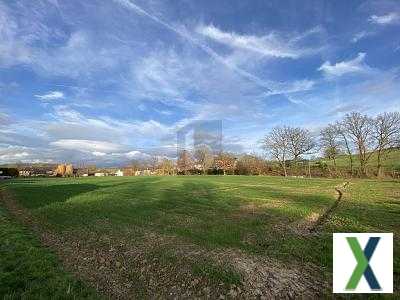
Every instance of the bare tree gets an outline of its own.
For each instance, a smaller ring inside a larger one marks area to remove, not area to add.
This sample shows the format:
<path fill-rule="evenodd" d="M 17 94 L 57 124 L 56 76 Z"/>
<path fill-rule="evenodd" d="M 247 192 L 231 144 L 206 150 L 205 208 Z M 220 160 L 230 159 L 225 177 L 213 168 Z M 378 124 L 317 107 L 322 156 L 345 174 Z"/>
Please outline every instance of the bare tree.
<path fill-rule="evenodd" d="M 340 154 L 341 148 L 341 144 L 339 138 L 339 134 L 337 129 L 335 125 L 329 124 L 328 126 L 321 130 L 320 135 L 320 142 L 324 155 L 327 159 L 332 160 L 334 165 L 335 171 L 337 171 L 337 167 L 336 160 L 337 156 Z"/>
<path fill-rule="evenodd" d="M 357 147 L 360 164 L 361 173 L 366 176 L 367 174 L 367 164 L 370 158 L 373 153 L 373 122 L 371 118 L 365 115 L 355 112 L 346 115 L 343 121 L 344 128 Z"/>
<path fill-rule="evenodd" d="M 382 161 L 384 157 L 385 150 L 388 150 L 396 146 L 399 140 L 400 134 L 400 112 L 392 112 L 386 113 L 386 112 L 379 115 L 374 119 L 373 126 L 373 134 L 377 144 L 377 150 L 376 148 L 377 158 L 377 171 L 378 177 L 382 177 L 383 173 L 382 166 Z"/>
<path fill-rule="evenodd" d="M 194 156 L 196 160 L 196 161 L 201 167 L 203 171 L 203 174 L 205 174 L 208 169 L 212 166 L 213 162 L 213 156 L 210 150 L 207 146 L 200 146 L 195 149 Z"/>
<path fill-rule="evenodd" d="M 185 150 L 182 150 L 178 155 L 177 165 L 178 171 L 182 172 L 186 175 L 192 168 L 193 170 L 193 160 L 191 155 L 189 151 Z"/>
<path fill-rule="evenodd" d="M 349 166 L 351 175 L 353 175 L 354 167 L 353 155 L 352 146 L 351 140 L 346 131 L 346 129 L 343 122 L 336 122 L 334 126 L 335 126 L 336 131 L 337 131 L 340 142 L 345 149 L 349 159 Z"/>
<path fill-rule="evenodd" d="M 287 134 L 287 127 L 274 127 L 268 135 L 264 139 L 262 142 L 264 150 L 277 160 L 283 171 L 285 177 L 287 176 L 286 161 L 290 157 L 289 146 L 289 142 Z"/>
<path fill-rule="evenodd" d="M 151 171 L 155 172 L 157 169 L 159 165 L 159 157 L 155 155 L 151 156 L 148 160 L 148 166 Z"/>
<path fill-rule="evenodd" d="M 301 155 L 309 153 L 315 146 L 316 144 L 310 132 L 306 129 L 301 128 L 297 127 L 285 127 L 285 134 L 288 140 L 289 144 L 289 151 L 293 157 L 295 164 L 301 156 Z"/>

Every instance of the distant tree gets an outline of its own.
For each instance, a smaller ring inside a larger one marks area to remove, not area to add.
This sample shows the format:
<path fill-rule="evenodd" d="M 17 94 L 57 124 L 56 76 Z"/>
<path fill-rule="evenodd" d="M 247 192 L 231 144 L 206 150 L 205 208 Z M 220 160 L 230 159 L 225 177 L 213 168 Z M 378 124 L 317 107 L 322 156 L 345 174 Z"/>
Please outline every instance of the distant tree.
<path fill-rule="evenodd" d="M 351 140 L 349 136 L 343 121 L 339 122 L 336 122 L 334 126 L 338 134 L 340 142 L 345 149 L 349 159 L 349 166 L 351 175 L 353 175 L 354 171 L 353 155 L 352 146 Z"/>
<path fill-rule="evenodd" d="M 17 168 L 0 168 L 0 176 L 6 176 L 17 177 L 19 176 L 19 172 Z"/>
<path fill-rule="evenodd" d="M 339 154 L 340 154 L 341 150 L 341 144 L 339 138 L 339 133 L 335 125 L 329 124 L 328 126 L 321 130 L 320 135 L 320 142 L 324 155 L 327 159 L 332 160 L 334 165 L 335 170 L 337 170 L 336 159 Z"/>
<path fill-rule="evenodd" d="M 374 119 L 373 124 L 373 134 L 376 141 L 377 147 L 376 151 L 377 155 L 377 171 L 378 177 L 382 177 L 382 161 L 384 160 L 384 156 L 385 150 L 388 150 L 398 145 L 398 142 L 400 138 L 400 112 L 386 112 L 379 115 Z"/>
<path fill-rule="evenodd" d="M 144 161 L 143 160 L 135 159 L 133 160 L 132 160 L 130 164 L 130 167 L 132 170 L 133 175 L 136 171 L 143 170 L 145 167 Z"/>
<path fill-rule="evenodd" d="M 66 171 L 66 165 L 64 164 L 59 164 L 56 169 L 55 171 L 56 175 L 57 176 L 61 177 L 65 175 Z"/>
<path fill-rule="evenodd" d="M 369 117 L 356 112 L 351 113 L 346 115 L 343 121 L 344 128 L 350 137 L 357 147 L 360 164 L 361 173 L 365 176 L 367 175 L 367 164 L 370 158 L 373 153 L 373 145 L 374 141 L 373 136 L 373 120 Z"/>
<path fill-rule="evenodd" d="M 65 167 L 65 172 L 64 176 L 65 176 L 69 177 L 74 175 L 74 170 L 72 164 L 67 164 Z"/>
<path fill-rule="evenodd" d="M 159 166 L 160 167 L 161 175 L 174 175 L 174 165 L 173 161 L 168 159 L 164 158 L 161 162 Z"/>
<path fill-rule="evenodd" d="M 156 171 L 159 165 L 159 157 L 155 155 L 151 156 L 148 160 L 148 168 L 154 172 L 155 171 Z"/>
<path fill-rule="evenodd" d="M 244 155 L 240 157 L 237 163 L 237 170 L 238 174 L 247 175 L 259 175 L 263 174 L 266 168 L 266 164 L 265 160 L 253 154 L 254 155 Z"/>
<path fill-rule="evenodd" d="M 216 156 L 214 160 L 214 165 L 215 169 L 220 170 L 222 170 L 224 175 L 228 172 L 233 174 L 236 166 L 236 157 L 233 155 L 229 153 L 225 152 L 222 152 Z"/>
<path fill-rule="evenodd" d="M 213 155 L 210 150 L 209 147 L 205 146 L 199 146 L 195 149 L 194 154 L 194 156 L 196 160 L 196 163 L 200 165 L 203 172 L 204 175 L 208 169 L 213 165 L 213 159 L 214 161 Z"/>
<path fill-rule="evenodd" d="M 185 150 L 184 150 L 178 153 L 177 167 L 179 172 L 183 172 L 186 176 L 187 175 L 189 171 L 193 169 L 194 166 L 193 159 L 189 151 Z"/>
<path fill-rule="evenodd" d="M 316 145 L 315 141 L 310 132 L 306 129 L 298 127 L 286 127 L 285 130 L 286 139 L 288 140 L 289 150 L 292 156 L 295 163 L 297 162 L 300 157 L 304 154 L 308 154 Z"/>
<path fill-rule="evenodd" d="M 290 143 L 287 133 L 287 127 L 273 127 L 270 133 L 266 135 L 262 142 L 262 146 L 265 151 L 272 157 L 277 160 L 282 169 L 285 177 L 287 175 L 286 162 L 290 157 L 289 143 Z"/>

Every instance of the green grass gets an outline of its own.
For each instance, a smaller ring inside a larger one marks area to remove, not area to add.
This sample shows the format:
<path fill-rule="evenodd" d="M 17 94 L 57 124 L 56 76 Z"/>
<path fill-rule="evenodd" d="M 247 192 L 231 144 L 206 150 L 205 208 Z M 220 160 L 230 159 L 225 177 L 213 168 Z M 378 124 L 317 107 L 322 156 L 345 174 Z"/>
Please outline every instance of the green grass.
<path fill-rule="evenodd" d="M 11 219 L 4 209 L 0 207 L 0 298 L 5 299 L 94 299 L 100 297 L 91 289 L 89 289 L 62 269 L 58 260 L 55 255 L 48 250 L 41 246 L 36 237 L 25 228 Z"/>
<path fill-rule="evenodd" d="M 384 157 L 382 161 L 382 165 L 386 171 L 396 170 L 400 172 L 400 149 L 396 149 L 389 151 L 385 152 Z M 349 166 L 349 159 L 347 155 L 340 155 L 336 160 L 337 167 L 346 168 Z M 377 153 L 373 153 L 371 157 L 368 162 L 368 167 L 371 169 L 376 169 L 377 165 Z M 360 161 L 359 163 L 358 155 L 353 155 L 353 159 L 354 167 L 356 168 L 360 166 Z M 324 161 L 332 165 L 333 165 L 333 161 L 325 160 Z"/>
<path fill-rule="evenodd" d="M 185 176 L 179 177 L 146 177 L 39 179 L 16 180 L 9 183 L 7 187 L 13 191 L 21 205 L 29 210 L 36 219 L 47 229 L 60 234 L 71 234 L 84 237 L 89 233 L 97 235 L 105 234 L 133 242 L 141 238 L 133 228 L 172 236 L 206 249 L 237 249 L 245 253 L 274 258 L 285 264 L 300 265 L 305 262 L 310 262 L 322 268 L 324 276 L 330 277 L 332 266 L 332 232 L 394 232 L 395 252 L 394 260 L 395 280 L 399 283 L 400 271 L 399 239 L 400 231 L 400 181 L 353 180 L 335 214 L 322 227 L 320 236 L 301 236 L 291 229 L 314 213 L 321 213 L 335 201 L 336 196 L 333 187 L 343 181 L 339 179 L 312 179 L 269 177 L 223 176 Z M 227 267 L 219 267 L 206 262 L 199 262 L 192 267 L 195 273 L 227 283 L 239 283 L 240 276 Z"/>
<path fill-rule="evenodd" d="M 223 267 L 216 265 L 209 261 L 204 261 L 202 262 L 198 262 L 192 266 L 193 273 L 196 275 L 203 276 L 210 278 L 212 282 L 217 283 L 222 282 L 229 285 L 233 284 L 237 285 L 241 285 L 241 275 L 237 272 L 231 267 Z"/>

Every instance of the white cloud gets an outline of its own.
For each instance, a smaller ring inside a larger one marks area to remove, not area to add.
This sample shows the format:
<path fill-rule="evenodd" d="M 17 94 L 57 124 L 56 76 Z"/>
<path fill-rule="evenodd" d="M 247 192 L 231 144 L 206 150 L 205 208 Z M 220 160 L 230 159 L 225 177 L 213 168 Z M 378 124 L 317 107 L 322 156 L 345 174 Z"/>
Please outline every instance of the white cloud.
<path fill-rule="evenodd" d="M 351 60 L 339 62 L 332 65 L 329 61 L 323 63 L 318 70 L 323 72 L 325 75 L 335 77 L 341 76 L 348 73 L 361 73 L 369 71 L 371 68 L 365 64 L 364 59 L 365 61 L 366 54 L 360 52 L 357 57 Z"/>
<path fill-rule="evenodd" d="M 107 155 L 106 153 L 97 151 L 95 151 L 91 153 L 95 156 L 100 156 L 101 157 Z"/>
<path fill-rule="evenodd" d="M 64 98 L 64 93 L 59 91 L 51 91 L 46 94 L 40 95 L 35 95 L 35 97 L 41 100 L 46 101 L 51 100 L 55 100 Z"/>
<path fill-rule="evenodd" d="M 206 26 L 198 26 L 196 31 L 200 34 L 220 43 L 224 44 L 234 49 L 246 50 L 260 54 L 264 56 L 268 56 L 282 58 L 297 58 L 308 53 L 308 50 L 297 47 L 296 44 L 300 39 L 298 36 L 292 39 L 285 39 L 276 33 L 270 33 L 267 35 L 262 36 L 248 35 L 241 35 L 234 32 L 225 32 L 212 25 Z M 306 35 L 302 35 L 303 39 Z M 311 32 L 315 33 L 315 30 Z"/>
<path fill-rule="evenodd" d="M 377 15 L 372 15 L 369 19 L 370 22 L 375 24 L 384 25 L 399 23 L 400 21 L 400 15 L 397 13 L 394 12 L 379 16 Z"/>
<path fill-rule="evenodd" d="M 362 31 L 357 33 L 353 36 L 353 37 L 351 41 L 354 43 L 356 43 L 362 39 L 363 39 L 374 34 L 373 32 Z"/>
<path fill-rule="evenodd" d="M 119 151 L 124 148 L 120 145 L 103 141 L 91 140 L 87 140 L 65 139 L 61 139 L 50 143 L 50 145 L 60 148 L 70 150 L 74 150 L 82 152 L 90 152 L 95 155 L 94 153 L 98 154 L 102 152 L 106 153 Z"/>
<path fill-rule="evenodd" d="M 144 153 L 143 152 L 134 150 L 135 151 L 130 151 L 126 153 L 123 155 L 129 159 L 147 159 L 151 157 L 151 155 Z"/>
<path fill-rule="evenodd" d="M 9 145 L 5 147 L 0 146 L 0 163 L 7 163 L 12 162 L 21 161 L 31 156 L 30 155 L 30 154 L 27 147 L 15 146 Z"/>

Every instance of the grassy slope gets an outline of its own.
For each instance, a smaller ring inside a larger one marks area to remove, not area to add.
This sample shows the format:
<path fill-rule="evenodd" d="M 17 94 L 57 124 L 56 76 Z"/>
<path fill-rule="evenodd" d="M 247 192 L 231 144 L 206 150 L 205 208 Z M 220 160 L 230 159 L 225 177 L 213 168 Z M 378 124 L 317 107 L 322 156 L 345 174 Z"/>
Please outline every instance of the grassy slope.
<path fill-rule="evenodd" d="M 9 185 L 23 205 L 49 229 L 59 232 L 72 232 L 78 235 L 84 232 L 107 233 L 117 236 L 126 229 L 138 227 L 155 232 L 171 234 L 190 242 L 209 248 L 224 247 L 236 248 L 263 256 L 270 256 L 293 264 L 310 261 L 324 269 L 328 275 L 331 271 L 332 251 L 331 232 L 395 232 L 395 277 L 398 282 L 400 267 L 399 248 L 400 220 L 400 182 L 382 182 L 370 180 L 354 180 L 334 216 L 323 226 L 321 236 L 301 237 L 290 229 L 313 213 L 322 211 L 334 202 L 336 196 L 332 188 L 342 180 L 320 179 L 305 179 L 270 177 L 220 176 L 221 177 L 199 176 L 197 177 L 144 177 L 18 180 Z M 123 236 L 134 239 L 138 237 Z"/>
<path fill-rule="evenodd" d="M 385 158 L 382 162 L 382 164 L 387 171 L 394 169 L 400 170 L 400 151 L 398 148 L 397 150 L 393 150 L 388 152 L 385 154 Z M 346 155 L 342 155 L 337 158 L 336 162 L 338 167 L 348 167 L 349 165 L 349 159 Z M 375 152 L 371 157 L 367 165 L 371 168 L 376 168 L 377 162 L 377 156 Z M 353 156 L 354 160 L 355 167 L 359 166 L 359 162 L 357 154 Z M 331 161 L 326 160 L 326 162 L 332 164 L 333 166 L 333 162 Z"/>
<path fill-rule="evenodd" d="M 82 298 L 91 299 L 98 298 L 93 290 L 87 288 L 81 282 L 76 280 L 70 275 L 62 270 L 55 255 L 48 250 L 41 246 L 36 237 L 22 226 L 11 219 L 4 209 L 0 206 L 0 298 L 5 299 L 68 299 Z"/>

